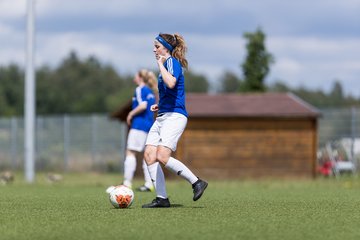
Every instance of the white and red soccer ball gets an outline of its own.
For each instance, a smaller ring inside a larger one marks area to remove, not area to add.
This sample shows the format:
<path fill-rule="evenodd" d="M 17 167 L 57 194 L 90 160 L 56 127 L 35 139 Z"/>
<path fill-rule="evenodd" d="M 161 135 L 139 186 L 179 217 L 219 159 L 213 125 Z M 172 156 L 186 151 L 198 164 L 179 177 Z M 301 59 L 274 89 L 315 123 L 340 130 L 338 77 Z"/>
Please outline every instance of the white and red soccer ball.
<path fill-rule="evenodd" d="M 118 185 L 120 186 L 115 186 L 109 191 L 109 195 L 110 203 L 116 208 L 126 208 L 130 207 L 134 199 L 134 192 L 129 188 L 123 185 Z"/>

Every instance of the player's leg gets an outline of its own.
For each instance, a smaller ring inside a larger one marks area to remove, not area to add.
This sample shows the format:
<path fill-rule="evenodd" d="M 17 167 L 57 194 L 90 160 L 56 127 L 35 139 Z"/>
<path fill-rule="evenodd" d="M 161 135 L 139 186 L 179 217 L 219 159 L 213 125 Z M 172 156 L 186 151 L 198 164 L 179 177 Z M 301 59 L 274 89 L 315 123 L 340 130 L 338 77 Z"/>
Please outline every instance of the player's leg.
<path fill-rule="evenodd" d="M 185 129 L 187 122 L 187 118 L 180 114 L 173 113 L 167 117 L 162 126 L 161 137 L 162 140 L 159 144 L 157 155 L 158 161 L 162 163 L 166 168 L 188 181 L 192 186 L 194 194 L 193 200 L 195 201 L 200 198 L 207 187 L 208 183 L 204 181 L 195 176 L 193 172 L 184 164 L 180 161 L 170 156 L 176 149 L 177 144 L 182 134 Z"/>
<path fill-rule="evenodd" d="M 130 188 L 132 187 L 132 183 L 136 168 L 136 152 L 128 149 L 127 151 L 126 149 L 126 157 L 124 163 L 124 176 L 123 185 L 124 185 Z"/>
<path fill-rule="evenodd" d="M 124 163 L 124 178 L 122 184 L 130 188 L 132 188 L 132 182 L 133 178 L 136 168 L 136 152 L 128 149 L 126 151 L 126 155 Z M 116 186 L 109 186 L 106 190 L 107 193 L 109 193 L 116 188 L 114 187 Z"/>
<path fill-rule="evenodd" d="M 124 163 L 124 179 L 122 184 L 131 188 L 132 186 L 132 182 L 133 178 L 136 168 L 136 152 L 141 151 L 143 150 L 144 144 L 139 143 L 138 139 L 139 137 L 138 133 L 143 131 L 141 131 L 134 129 L 130 129 L 129 133 L 127 137 L 127 146 L 125 158 Z M 111 186 L 106 189 L 106 193 L 110 193 L 115 187 Z M 145 140 L 146 138 L 146 132 L 145 134 Z"/>
<path fill-rule="evenodd" d="M 183 163 L 176 159 L 172 157 L 171 158 L 172 151 L 171 149 L 165 146 L 158 146 L 157 157 L 158 161 L 162 163 L 166 168 L 188 181 L 188 182 L 192 184 L 196 182 L 199 178 L 195 176 L 190 169 L 186 167 Z"/>
<path fill-rule="evenodd" d="M 159 149 L 157 157 L 158 158 L 160 162 L 165 163 L 165 165 L 165 167 L 174 173 L 188 181 L 192 186 L 194 195 L 192 200 L 196 201 L 201 197 L 208 185 L 208 183 L 202 180 L 195 176 L 191 170 L 184 164 L 180 161 L 172 157 L 170 157 L 171 153 L 171 150 L 165 147 L 159 145 Z M 167 158 L 167 162 L 166 164 L 165 162 Z"/>
<path fill-rule="evenodd" d="M 145 184 L 137 188 L 138 191 L 145 192 L 149 192 L 154 191 L 154 187 L 149 174 L 146 162 L 145 161 L 144 157 L 143 156 L 142 165 Z M 140 133 L 138 137 L 139 145 L 140 143 L 142 147 L 141 149 L 139 148 L 140 151 L 138 152 L 142 152 L 142 156 L 144 154 L 144 150 L 148 133 L 143 131 L 141 131 L 141 135 Z"/>
<path fill-rule="evenodd" d="M 133 179 L 136 169 L 137 162 L 136 157 L 136 153 L 141 152 L 144 150 L 145 140 L 146 142 L 147 133 L 143 131 L 136 129 L 130 129 L 127 141 L 127 146 L 126 157 L 124 163 L 124 179 L 123 184 L 131 188 Z"/>
<path fill-rule="evenodd" d="M 160 165 L 156 158 L 157 148 L 158 145 L 161 140 L 159 132 L 160 132 L 161 123 L 156 120 L 150 130 L 147 137 L 145 149 L 144 154 L 144 158 L 146 162 L 148 170 L 150 177 L 155 189 L 157 196 L 151 203 L 143 205 L 142 208 L 148 208 L 169 207 L 171 203 L 169 202 L 166 190 L 164 174 Z"/>
<path fill-rule="evenodd" d="M 144 157 L 148 167 L 149 174 L 154 185 L 157 196 L 151 203 L 143 205 L 142 207 L 145 208 L 151 208 L 168 207 L 170 206 L 170 202 L 169 202 L 166 190 L 164 174 L 160 165 L 159 162 L 156 161 L 156 157 L 157 147 L 152 145 L 146 145 L 145 150 Z"/>
<path fill-rule="evenodd" d="M 154 187 L 152 182 L 151 179 L 145 159 L 143 159 L 142 164 L 142 166 L 144 177 L 145 182 L 144 185 L 139 187 L 137 191 L 146 192 L 154 191 Z"/>

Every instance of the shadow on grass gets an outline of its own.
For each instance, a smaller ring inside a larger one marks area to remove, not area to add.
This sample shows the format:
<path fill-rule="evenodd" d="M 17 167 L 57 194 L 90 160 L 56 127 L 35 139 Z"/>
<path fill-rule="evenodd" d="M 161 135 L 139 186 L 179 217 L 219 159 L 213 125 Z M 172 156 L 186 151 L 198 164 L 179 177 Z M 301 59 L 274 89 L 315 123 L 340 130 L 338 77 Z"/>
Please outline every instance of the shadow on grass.
<path fill-rule="evenodd" d="M 185 208 L 198 209 L 202 209 L 206 207 L 202 206 L 185 206 L 181 204 L 171 204 L 169 208 Z M 110 207 L 111 210 L 115 210 L 120 211 L 118 210 L 123 210 L 123 211 L 136 209 L 137 207 L 122 208 L 118 208 Z M 169 209 L 167 208 L 156 208 L 159 209 Z"/>
<path fill-rule="evenodd" d="M 172 204 L 171 203 L 170 208 L 182 208 L 185 207 L 181 204 Z"/>
<path fill-rule="evenodd" d="M 192 209 L 201 208 L 206 208 L 202 206 L 185 206 L 181 204 L 172 204 L 171 203 L 170 208 L 194 208 Z"/>

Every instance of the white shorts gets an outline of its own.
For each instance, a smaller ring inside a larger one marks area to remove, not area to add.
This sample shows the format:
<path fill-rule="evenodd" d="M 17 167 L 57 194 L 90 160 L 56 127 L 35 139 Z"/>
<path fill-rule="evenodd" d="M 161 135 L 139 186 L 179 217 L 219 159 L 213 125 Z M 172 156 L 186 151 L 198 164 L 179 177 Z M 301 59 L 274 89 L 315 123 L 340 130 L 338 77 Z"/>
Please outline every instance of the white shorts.
<path fill-rule="evenodd" d="M 139 152 L 142 152 L 144 149 L 147 136 L 147 132 L 136 129 L 130 129 L 127 140 L 127 149 Z"/>
<path fill-rule="evenodd" d="M 156 120 L 152 126 L 148 134 L 147 140 L 145 145 L 150 145 L 157 146 L 161 145 L 169 148 L 173 151 L 176 151 L 177 143 L 185 128 L 187 123 L 187 117 L 179 113 L 173 112 L 171 113 L 166 113 L 156 118 Z"/>

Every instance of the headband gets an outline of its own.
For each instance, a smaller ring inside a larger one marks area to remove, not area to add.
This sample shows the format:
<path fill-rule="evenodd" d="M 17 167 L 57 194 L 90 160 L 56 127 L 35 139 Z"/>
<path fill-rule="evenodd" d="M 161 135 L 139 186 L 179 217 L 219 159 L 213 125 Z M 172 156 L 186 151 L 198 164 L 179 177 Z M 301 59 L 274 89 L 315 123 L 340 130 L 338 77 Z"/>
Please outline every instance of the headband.
<path fill-rule="evenodd" d="M 157 36 L 156 39 L 158 41 L 166 48 L 167 48 L 171 53 L 174 48 L 166 41 L 161 36 Z"/>

